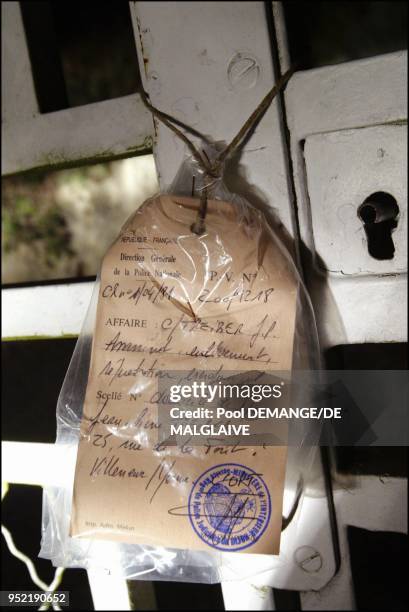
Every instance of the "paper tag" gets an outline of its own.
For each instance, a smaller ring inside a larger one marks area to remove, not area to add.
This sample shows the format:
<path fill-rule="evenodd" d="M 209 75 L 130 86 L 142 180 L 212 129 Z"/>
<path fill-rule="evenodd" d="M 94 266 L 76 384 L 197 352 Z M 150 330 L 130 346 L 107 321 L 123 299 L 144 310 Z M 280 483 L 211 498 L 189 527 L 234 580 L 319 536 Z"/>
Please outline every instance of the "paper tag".
<path fill-rule="evenodd" d="M 75 476 L 70 536 L 177 548 L 278 554 L 282 519 L 282 503 L 286 458 L 286 447 L 207 446 L 181 447 L 157 445 L 157 406 L 153 400 L 158 387 L 158 377 L 163 370 L 191 370 L 268 371 L 291 370 L 298 284 L 292 265 L 268 234 L 265 225 L 255 210 L 245 212 L 228 202 L 209 201 L 205 234 L 199 237 L 189 230 L 197 215 L 198 200 L 162 195 L 145 203 L 125 226 L 103 261 L 88 383 L 84 405 Z"/>

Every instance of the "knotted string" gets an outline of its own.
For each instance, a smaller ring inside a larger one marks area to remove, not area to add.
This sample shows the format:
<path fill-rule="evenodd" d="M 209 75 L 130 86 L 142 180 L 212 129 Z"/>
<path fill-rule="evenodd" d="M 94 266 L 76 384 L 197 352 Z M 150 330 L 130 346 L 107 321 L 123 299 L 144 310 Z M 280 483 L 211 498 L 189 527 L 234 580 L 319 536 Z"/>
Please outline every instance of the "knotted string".
<path fill-rule="evenodd" d="M 208 157 L 202 154 L 193 143 L 177 125 L 181 122 L 153 106 L 150 102 L 145 91 L 141 89 L 141 98 L 146 107 L 151 111 L 154 116 L 178 136 L 187 146 L 195 159 L 207 177 L 217 179 L 221 177 L 223 165 L 226 159 L 234 153 L 244 138 L 248 133 L 257 123 L 261 117 L 266 111 L 276 96 L 284 87 L 294 72 L 295 67 L 292 67 L 283 75 L 266 95 L 246 121 L 236 135 L 226 147 L 217 155 L 213 161 L 210 161 Z M 206 185 L 202 191 L 197 221 L 192 226 L 192 231 L 197 234 L 202 234 L 205 230 L 204 222 L 207 210 L 207 189 Z"/>
<path fill-rule="evenodd" d="M 141 93 L 142 101 L 155 117 L 170 129 L 187 145 L 193 156 L 207 177 L 217 179 L 221 177 L 223 165 L 226 159 L 234 153 L 248 132 L 254 127 L 270 105 L 278 93 L 283 89 L 295 70 L 295 65 L 283 75 L 262 100 L 231 141 L 211 162 L 205 153 L 201 153 L 192 142 L 176 124 L 181 125 L 181 122 L 153 106 L 149 101 L 146 93 L 142 88 Z M 207 211 L 207 187 L 206 184 L 201 193 L 200 203 L 197 220 L 191 227 L 191 231 L 201 236 L 205 230 L 205 219 Z M 297 510 L 303 490 L 303 481 L 302 476 L 297 484 L 296 495 L 290 512 L 287 518 L 283 516 L 281 529 L 283 532 L 291 522 Z M 196 131 L 186 126 L 192 132 Z"/>

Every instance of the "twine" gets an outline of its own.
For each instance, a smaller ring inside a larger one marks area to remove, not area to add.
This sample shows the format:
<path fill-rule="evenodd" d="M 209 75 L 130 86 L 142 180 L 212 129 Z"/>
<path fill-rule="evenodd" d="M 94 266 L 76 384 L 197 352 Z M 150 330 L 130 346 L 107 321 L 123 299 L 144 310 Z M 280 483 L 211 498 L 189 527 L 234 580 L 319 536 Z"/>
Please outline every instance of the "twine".
<path fill-rule="evenodd" d="M 236 135 L 226 147 L 211 161 L 199 151 L 193 143 L 176 124 L 181 124 L 178 120 L 158 109 L 151 104 L 145 91 L 141 89 L 141 97 L 144 104 L 151 112 L 154 116 L 178 136 L 187 146 L 206 176 L 216 179 L 221 178 L 223 165 L 226 159 L 232 155 L 237 149 L 242 141 L 249 132 L 257 123 L 268 108 L 276 96 L 284 87 L 294 72 L 295 67 L 291 67 L 277 82 L 261 101 L 259 104 L 242 126 Z M 193 232 L 200 235 L 205 232 L 205 226 L 204 222 L 207 211 L 207 189 L 205 186 L 202 191 L 197 221 L 191 227 Z"/>

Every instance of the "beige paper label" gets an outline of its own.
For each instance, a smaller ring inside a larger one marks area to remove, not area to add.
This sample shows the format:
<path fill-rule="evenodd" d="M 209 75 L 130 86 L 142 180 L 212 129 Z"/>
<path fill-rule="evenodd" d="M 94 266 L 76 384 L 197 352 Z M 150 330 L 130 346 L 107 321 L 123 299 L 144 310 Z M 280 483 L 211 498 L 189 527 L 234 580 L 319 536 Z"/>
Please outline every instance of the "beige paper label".
<path fill-rule="evenodd" d="M 205 235 L 198 237 L 189 229 L 196 218 L 198 200 L 165 195 L 146 202 L 125 226 L 103 261 L 89 376 L 83 413 L 75 477 L 71 526 L 71 536 L 189 549 L 213 549 L 278 554 L 281 530 L 283 486 L 285 475 L 286 447 L 209 446 L 175 447 L 157 443 L 157 402 L 158 377 L 163 370 L 209 371 L 291 370 L 298 282 L 291 265 L 278 247 L 269 237 L 256 211 L 246 211 L 246 218 L 240 217 L 236 206 L 228 202 L 209 201 Z"/>

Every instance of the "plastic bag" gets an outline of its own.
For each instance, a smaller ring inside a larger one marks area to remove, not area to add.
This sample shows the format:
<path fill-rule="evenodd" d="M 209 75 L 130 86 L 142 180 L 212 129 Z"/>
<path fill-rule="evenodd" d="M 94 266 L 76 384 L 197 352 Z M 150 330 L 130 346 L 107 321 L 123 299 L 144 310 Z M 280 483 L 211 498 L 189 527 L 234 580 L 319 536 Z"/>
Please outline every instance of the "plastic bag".
<path fill-rule="evenodd" d="M 193 362 L 202 375 L 226 362 L 226 369 L 249 371 L 277 369 L 271 362 L 274 355 L 282 370 L 318 370 L 320 358 L 313 310 L 304 286 L 291 256 L 265 221 L 263 214 L 238 195 L 230 193 L 221 179 L 210 179 L 192 158 L 187 158 L 166 196 L 162 193 L 144 203 L 125 224 L 107 255 L 132 242 L 137 246 L 133 257 L 124 259 L 137 280 L 125 312 L 129 312 L 129 321 L 139 321 L 141 344 L 129 343 L 124 334 L 120 316 L 110 323 L 115 333 L 108 343 L 119 358 L 123 349 L 143 358 L 165 357 L 165 366 L 160 371 L 186 368 Z M 92 370 L 92 362 L 101 346 L 93 348 L 99 311 L 99 327 L 108 323 L 100 317 L 104 296 L 121 301 L 121 282 L 131 282 L 126 277 L 117 276 L 106 256 L 102 274 L 96 281 L 91 302 L 57 404 L 57 446 L 66 457 L 67 475 L 63 485 L 44 488 L 41 557 L 49 559 L 57 566 L 98 569 L 130 579 L 169 580 L 213 583 L 234 577 L 234 570 L 229 572 L 229 559 L 243 549 L 257 561 L 246 568 L 248 576 L 271 567 L 273 557 L 262 549 L 260 554 L 252 554 L 252 545 L 258 541 L 272 519 L 258 516 L 246 517 L 250 507 L 220 520 L 220 514 L 209 514 L 209 492 L 203 502 L 215 532 L 219 529 L 218 539 L 208 540 L 199 514 L 195 525 L 189 508 L 183 520 L 191 523 L 193 533 L 202 549 L 177 547 L 178 537 L 170 534 L 155 536 L 156 526 L 140 501 L 141 515 L 135 519 L 136 531 L 144 525 L 149 537 L 136 533 L 136 539 L 147 537 L 150 542 L 136 542 L 114 521 L 104 524 L 84 519 L 85 489 L 93 489 L 87 500 L 89 512 L 103 513 L 96 496 L 95 478 L 91 478 L 89 487 L 83 482 L 73 507 L 75 461 L 80 437 L 90 442 L 90 427 L 101 445 L 103 436 L 95 433 L 100 423 L 88 417 L 88 430 L 84 427 L 83 411 Z M 293 493 L 291 503 L 301 511 L 303 483 L 307 482 L 319 433 L 319 425 L 297 424 L 296 442 L 286 448 L 282 488 Z M 159 455 L 150 435 L 133 423 L 115 421 L 111 422 L 104 423 L 109 439 L 125 445 L 129 440 L 149 455 Z M 158 380 L 140 372 L 152 363 L 150 358 L 133 374 L 124 374 L 121 389 L 131 397 L 152 390 Z M 119 501 L 113 492 L 109 514 L 120 513 L 125 498 L 134 505 L 137 516 L 141 489 L 134 493 L 122 484 L 114 483 L 111 491 L 119 491 Z M 161 326 L 161 342 L 148 347 L 142 321 Z M 252 487 L 263 487 L 263 478 L 251 470 L 244 489 L 251 502 Z M 243 462 L 220 454 L 214 460 L 214 465 L 230 466 L 229 479 L 233 474 L 234 466 Z M 167 488 L 184 500 L 188 490 L 186 483 L 174 479 Z M 104 366 L 105 385 L 115 378 L 114 362 L 110 359 L 111 371 Z M 166 452 L 167 460 L 180 456 L 180 446 L 168 446 Z M 75 536 L 71 535 L 73 515 L 84 513 Z M 282 499 L 277 499 L 273 510 L 280 513 L 280 529 L 285 533 L 286 521 L 281 522 Z M 192 453 L 199 465 L 203 457 L 203 446 L 193 446 Z M 188 482 L 191 495 L 201 486 L 199 477 Z M 216 486 L 223 489 L 227 500 L 234 494 L 219 479 Z M 196 343 L 198 327 L 201 338 L 209 338 L 205 349 Z M 163 221 L 169 231 L 166 236 L 154 233 Z M 204 194 L 207 208 L 201 217 L 197 212 Z M 210 306 L 214 328 L 203 315 Z M 272 273 L 277 284 L 270 292 L 268 275 Z M 226 520 L 229 529 L 238 533 L 226 541 Z M 107 294 L 106 274 L 109 268 L 112 280 Z M 274 325 L 268 325 L 268 317 L 275 315 L 277 320 Z M 252 276 L 249 271 L 255 264 L 258 272 Z M 77 471 L 76 482 L 86 478 Z M 180 541 L 184 541 L 186 529 L 184 525 Z M 276 305 L 269 297 L 274 293 L 276 297 Z M 203 463 L 203 477 L 209 464 Z M 278 554 L 274 559 L 285 564 Z M 176 545 L 168 546 L 169 537 Z M 253 527 L 261 522 L 258 532 Z M 167 340 L 171 336 L 172 348 Z"/>

